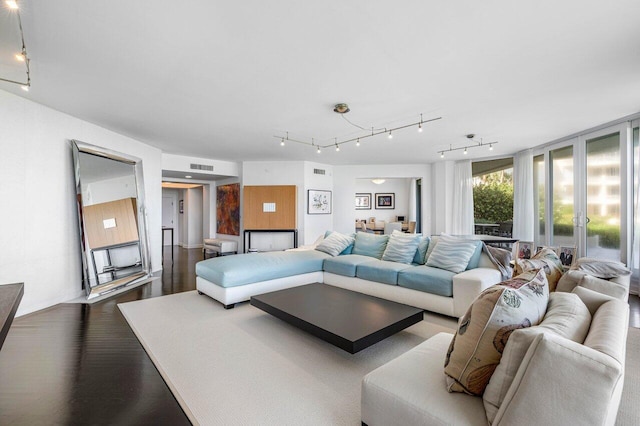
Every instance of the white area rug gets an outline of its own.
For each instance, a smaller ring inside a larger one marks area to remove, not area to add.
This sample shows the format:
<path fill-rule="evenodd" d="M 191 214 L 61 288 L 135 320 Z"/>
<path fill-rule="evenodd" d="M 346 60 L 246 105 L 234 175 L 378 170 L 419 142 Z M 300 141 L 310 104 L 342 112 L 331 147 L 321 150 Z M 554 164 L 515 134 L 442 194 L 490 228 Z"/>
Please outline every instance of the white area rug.
<path fill-rule="evenodd" d="M 425 320 L 356 354 L 352 355 L 302 331 L 246 303 L 238 305 L 233 310 L 224 310 L 221 305 L 210 298 L 194 291 L 118 305 L 140 341 L 192 422 L 204 425 L 276 425 L 360 425 L 360 387 L 363 376 L 441 331 L 452 332 L 457 322 L 445 317 L 426 314 Z"/>

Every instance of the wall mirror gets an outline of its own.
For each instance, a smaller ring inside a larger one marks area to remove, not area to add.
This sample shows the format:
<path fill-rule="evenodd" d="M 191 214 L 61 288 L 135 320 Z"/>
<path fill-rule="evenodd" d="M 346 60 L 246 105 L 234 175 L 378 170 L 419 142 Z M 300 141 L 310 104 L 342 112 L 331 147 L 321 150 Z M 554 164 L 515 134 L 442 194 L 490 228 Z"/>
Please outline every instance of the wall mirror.
<path fill-rule="evenodd" d="M 148 279 L 151 271 L 149 257 L 142 169 L 142 161 L 134 157 L 79 141 L 73 139 L 72 146 L 74 165 L 83 271 L 83 286 L 88 299 L 102 296 L 119 289 Z"/>

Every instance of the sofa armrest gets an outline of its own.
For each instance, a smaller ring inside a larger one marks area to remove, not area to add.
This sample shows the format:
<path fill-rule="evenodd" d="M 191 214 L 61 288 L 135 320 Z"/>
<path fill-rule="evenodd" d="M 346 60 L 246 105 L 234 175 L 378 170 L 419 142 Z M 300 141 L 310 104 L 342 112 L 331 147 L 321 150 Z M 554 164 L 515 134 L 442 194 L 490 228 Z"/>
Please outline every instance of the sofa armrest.
<path fill-rule="evenodd" d="M 501 282 L 501 274 L 496 268 L 484 268 L 483 267 L 468 270 L 453 276 L 453 293 L 454 315 L 459 318 L 464 315 L 471 304 L 479 294 L 487 288 L 497 283 Z"/>
<path fill-rule="evenodd" d="M 545 333 L 535 338 L 527 352 L 516 375 L 494 420 L 493 425 L 502 425 L 523 424 L 522 419 L 535 419 L 535 424 L 591 424 L 595 425 L 614 424 L 623 380 L 623 366 L 616 360 L 596 350 L 553 334 Z"/>

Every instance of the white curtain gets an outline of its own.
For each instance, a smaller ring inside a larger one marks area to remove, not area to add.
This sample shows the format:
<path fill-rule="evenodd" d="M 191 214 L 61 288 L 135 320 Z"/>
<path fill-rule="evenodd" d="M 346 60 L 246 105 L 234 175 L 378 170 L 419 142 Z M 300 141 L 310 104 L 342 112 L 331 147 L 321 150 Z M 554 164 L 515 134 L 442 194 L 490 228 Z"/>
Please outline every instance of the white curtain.
<path fill-rule="evenodd" d="M 533 172 L 533 154 L 532 150 L 526 150 L 516 154 L 514 162 L 514 192 L 513 237 L 525 241 L 534 241 L 534 236 L 535 219 L 534 195 Z"/>
<path fill-rule="evenodd" d="M 633 225 L 634 233 L 632 249 L 631 268 L 633 272 L 633 279 L 631 283 L 632 290 L 640 291 L 638 278 L 640 278 L 640 184 L 638 184 L 635 191 L 633 199 L 634 206 L 634 210 L 633 214 L 634 218 L 634 223 Z M 639 164 L 640 162 L 636 157 L 634 164 Z M 637 170 L 635 173 L 634 179 L 638 179 Z"/>
<path fill-rule="evenodd" d="M 410 179 L 409 198 L 409 206 L 408 221 L 416 221 L 417 214 L 416 203 L 417 179 L 414 178 Z"/>
<path fill-rule="evenodd" d="M 470 235 L 474 234 L 474 217 L 473 194 L 473 189 L 472 168 L 471 161 L 462 161 L 456 163 L 454 169 L 453 217 L 452 235 Z"/>

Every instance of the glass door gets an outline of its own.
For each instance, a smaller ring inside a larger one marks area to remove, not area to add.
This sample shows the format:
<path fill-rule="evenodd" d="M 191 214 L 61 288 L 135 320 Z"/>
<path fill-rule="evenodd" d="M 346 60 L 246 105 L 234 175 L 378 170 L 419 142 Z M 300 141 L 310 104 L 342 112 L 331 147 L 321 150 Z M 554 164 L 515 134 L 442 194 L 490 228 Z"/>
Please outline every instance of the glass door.
<path fill-rule="evenodd" d="M 576 245 L 576 240 L 574 236 L 575 201 L 574 188 L 574 145 L 570 145 L 549 151 L 550 173 L 551 209 L 551 245 L 555 246 L 572 247 Z"/>
<path fill-rule="evenodd" d="M 584 222 L 586 229 L 585 247 L 587 256 L 604 259 L 621 260 L 622 197 L 623 189 L 621 184 L 622 168 L 620 143 L 621 133 L 618 131 L 613 133 L 593 137 L 585 136 L 586 162 L 586 186 L 585 209 L 586 215 Z"/>

